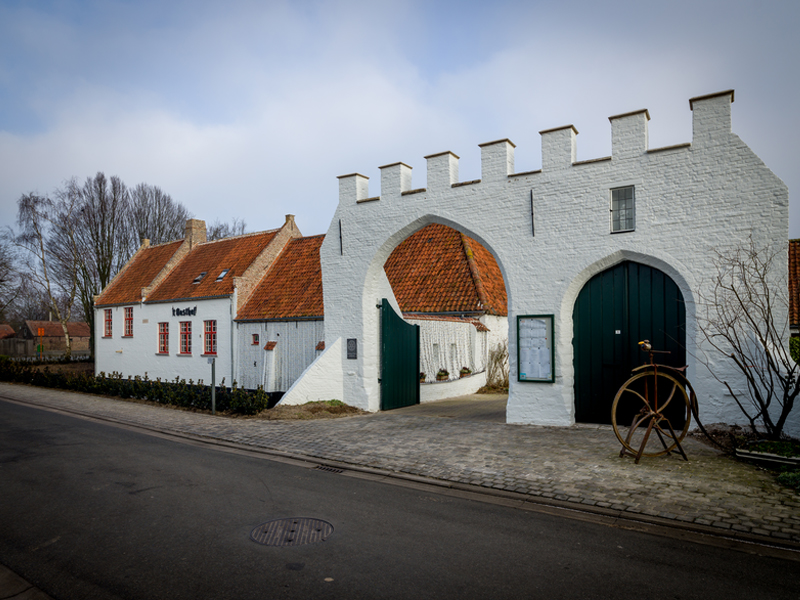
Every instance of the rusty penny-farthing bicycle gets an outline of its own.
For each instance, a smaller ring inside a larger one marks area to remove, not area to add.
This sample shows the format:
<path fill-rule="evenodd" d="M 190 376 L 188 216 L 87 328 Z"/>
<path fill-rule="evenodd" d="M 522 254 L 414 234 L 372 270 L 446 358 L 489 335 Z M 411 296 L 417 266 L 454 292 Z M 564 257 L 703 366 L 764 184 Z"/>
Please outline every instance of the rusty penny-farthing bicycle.
<path fill-rule="evenodd" d="M 681 444 L 689 430 L 692 413 L 697 417 L 697 398 L 691 385 L 684 375 L 686 367 L 678 368 L 654 363 L 654 354 L 668 352 L 652 350 L 649 340 L 639 342 L 640 349 L 649 353 L 649 363 L 634 369 L 632 377 L 625 382 L 615 396 L 612 407 L 612 423 L 615 435 L 622 445 L 620 456 L 633 455 L 637 464 L 642 456 L 661 456 L 677 450 L 684 459 L 689 460 Z M 630 423 L 627 433 L 624 437 L 619 427 L 624 427 Z M 650 441 L 652 450 L 646 448 Z"/>

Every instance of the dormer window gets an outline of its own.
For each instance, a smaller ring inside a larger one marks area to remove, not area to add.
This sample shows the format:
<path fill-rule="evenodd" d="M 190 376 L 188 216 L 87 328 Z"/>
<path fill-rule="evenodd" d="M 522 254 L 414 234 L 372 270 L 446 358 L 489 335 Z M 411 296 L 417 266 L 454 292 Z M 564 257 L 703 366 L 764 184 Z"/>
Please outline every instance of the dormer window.
<path fill-rule="evenodd" d="M 208 272 L 201 272 L 193 281 L 192 283 L 194 284 L 198 284 L 204 277 L 207 273 Z"/>
<path fill-rule="evenodd" d="M 231 269 L 224 269 L 219 275 L 216 279 L 215 282 L 219 282 L 222 281 L 225 276 L 230 270 Z"/>

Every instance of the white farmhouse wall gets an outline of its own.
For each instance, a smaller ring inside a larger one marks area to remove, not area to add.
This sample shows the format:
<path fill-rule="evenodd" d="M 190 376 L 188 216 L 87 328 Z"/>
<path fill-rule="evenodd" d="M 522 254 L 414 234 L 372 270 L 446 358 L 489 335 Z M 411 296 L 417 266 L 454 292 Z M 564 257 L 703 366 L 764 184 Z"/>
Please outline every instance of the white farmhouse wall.
<path fill-rule="evenodd" d="M 456 228 L 483 244 L 496 258 L 507 286 L 511 381 L 507 422 L 567 425 L 574 423 L 572 325 L 573 305 L 582 287 L 593 275 L 627 259 L 660 269 L 676 282 L 686 302 L 688 374 L 699 394 L 704 421 L 711 422 L 721 418 L 740 421 L 723 389 L 697 358 L 700 339 L 696 325 L 695 291 L 702 288 L 713 269 L 711 249 L 744 243 L 751 234 L 759 244 L 788 239 L 788 189 L 731 130 L 732 92 L 693 99 L 693 142 L 665 149 L 648 150 L 646 111 L 612 118 L 612 157 L 576 163 L 576 131 L 572 126 L 542 132 L 542 170 L 514 173 L 514 146 L 508 139 L 481 145 L 482 177 L 478 182 L 458 184 L 458 158 L 449 152 L 427 157 L 427 188 L 411 189 L 411 167 L 399 162 L 382 168 L 380 199 L 369 201 L 368 179 L 358 173 L 339 178 L 340 201 L 321 250 L 327 339 L 358 338 L 360 354 L 357 361 L 348 361 L 342 349 L 341 369 L 344 374 L 344 401 L 370 411 L 379 410 L 377 312 L 374 306 L 383 265 L 394 248 L 412 233 L 433 222 Z M 535 384 L 517 382 L 515 324 L 517 314 L 555 314 L 555 383 Z M 630 185 L 636 186 L 636 230 L 628 233 L 610 234 L 610 189 Z M 722 373 L 730 381 L 742 380 L 732 368 Z M 535 235 L 531 233 L 531 197 L 534 205 Z M 788 430 L 800 431 L 796 416 Z"/>
<path fill-rule="evenodd" d="M 430 381 L 420 385 L 420 403 L 424 403 L 473 394 L 482 387 L 486 385 L 486 371 L 462 378 L 452 379 L 444 382 Z"/>
<path fill-rule="evenodd" d="M 104 308 L 95 308 L 95 324 L 96 348 L 95 371 L 108 373 L 117 372 L 125 376 L 147 375 L 149 379 L 173 380 L 177 377 L 186 380 L 202 380 L 209 386 L 211 379 L 211 367 L 204 353 L 204 320 L 217 320 L 217 332 L 216 379 L 218 384 L 225 377 L 225 384 L 230 386 L 233 379 L 233 356 L 232 299 L 227 297 L 219 299 L 194 300 L 165 303 L 140 303 L 132 305 L 133 309 L 133 337 L 123 337 L 124 327 L 124 306 L 111 307 L 113 336 L 103 338 Z M 180 355 L 180 324 L 183 320 L 192 322 L 192 355 Z M 169 324 L 169 355 L 158 355 L 158 326 L 161 321 Z M 173 309 L 195 308 L 197 309 L 194 316 L 173 316 Z"/>
<path fill-rule="evenodd" d="M 238 364 L 237 381 L 242 388 L 253 389 L 262 386 L 266 392 L 279 391 L 287 391 L 303 372 L 317 357 L 316 347 L 319 342 L 324 340 L 324 324 L 322 320 L 306 320 L 300 321 L 242 322 L 236 324 L 238 332 L 237 338 Z M 277 342 L 273 350 L 265 350 L 268 341 Z M 253 334 L 258 336 L 258 343 L 253 344 Z"/>

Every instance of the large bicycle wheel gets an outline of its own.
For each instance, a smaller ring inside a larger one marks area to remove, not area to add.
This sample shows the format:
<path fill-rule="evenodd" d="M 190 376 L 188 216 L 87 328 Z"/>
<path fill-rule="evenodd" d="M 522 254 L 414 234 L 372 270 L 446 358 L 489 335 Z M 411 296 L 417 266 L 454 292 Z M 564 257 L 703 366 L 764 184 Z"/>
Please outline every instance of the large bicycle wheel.
<path fill-rule="evenodd" d="M 636 456 L 660 456 L 675 450 L 685 438 L 691 423 L 691 402 L 684 387 L 679 380 L 667 373 L 647 371 L 635 375 L 625 382 L 616 394 L 612 407 L 612 424 L 615 435 L 625 450 Z M 623 436 L 619 428 L 628 428 L 627 433 Z M 643 446 L 656 446 L 652 451 Z"/>

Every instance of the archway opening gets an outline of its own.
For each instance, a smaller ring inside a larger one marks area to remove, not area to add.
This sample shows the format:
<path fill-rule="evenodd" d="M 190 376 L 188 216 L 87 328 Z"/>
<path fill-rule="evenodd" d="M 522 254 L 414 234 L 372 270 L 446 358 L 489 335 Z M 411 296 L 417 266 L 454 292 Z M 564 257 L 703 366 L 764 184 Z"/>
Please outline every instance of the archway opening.
<path fill-rule="evenodd" d="M 413 233 L 395 247 L 384 264 L 384 270 L 404 320 L 420 327 L 419 360 L 420 399 L 423 403 L 470 394 L 487 386 L 499 393 L 508 392 L 508 304 L 505 284 L 500 267 L 493 254 L 479 242 L 470 236 L 444 224 L 432 223 Z"/>
<path fill-rule="evenodd" d="M 631 375 L 632 369 L 647 362 L 649 356 L 638 348 L 638 342 L 647 339 L 655 349 L 666 353 L 656 355 L 658 363 L 679 367 L 686 365 L 686 315 L 684 299 L 679 287 L 668 275 L 656 268 L 632 261 L 624 261 L 592 277 L 581 289 L 573 309 L 573 330 L 575 418 L 577 422 L 607 424 L 611 422 L 611 406 L 618 389 Z"/>

